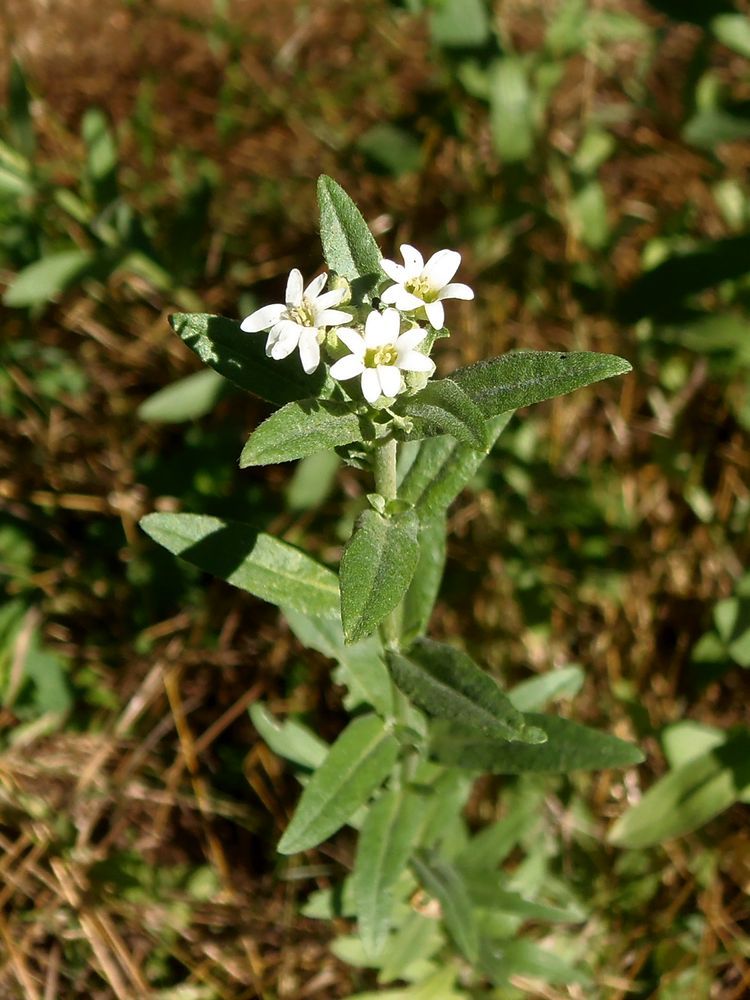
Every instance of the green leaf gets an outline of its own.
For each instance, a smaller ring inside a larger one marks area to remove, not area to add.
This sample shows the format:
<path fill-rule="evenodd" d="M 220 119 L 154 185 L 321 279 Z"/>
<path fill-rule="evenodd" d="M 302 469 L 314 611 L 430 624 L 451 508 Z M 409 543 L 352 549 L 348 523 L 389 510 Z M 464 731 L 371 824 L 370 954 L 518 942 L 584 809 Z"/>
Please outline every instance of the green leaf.
<path fill-rule="evenodd" d="M 86 274 L 94 266 L 95 258 L 90 252 L 79 249 L 71 249 L 50 254 L 24 268 L 14 279 L 4 293 L 3 301 L 6 306 L 14 308 L 27 307 L 47 303 Z"/>
<path fill-rule="evenodd" d="M 732 50 L 750 60 L 750 18 L 743 14 L 735 13 L 733 14 L 721 14 L 711 20 L 711 29 L 718 40 Z"/>
<path fill-rule="evenodd" d="M 242 332 L 239 322 L 223 317 L 206 314 L 191 314 L 177 313 L 168 317 L 172 328 L 203 362 L 241 388 L 269 402 L 280 406 L 286 403 L 315 396 L 323 398 L 329 395 L 334 386 L 322 366 L 312 375 L 305 374 L 296 355 L 278 362 L 265 356 L 266 335 L 262 334 L 250 334 Z"/>
<path fill-rule="evenodd" d="M 607 378 L 632 371 L 629 362 L 616 356 L 590 352 L 560 353 L 556 352 L 524 351 L 482 361 L 454 372 L 452 377 L 488 418 L 496 415 L 558 396 Z"/>
<path fill-rule="evenodd" d="M 540 947 L 532 941 L 521 939 L 507 942 L 482 942 L 480 966 L 496 985 L 501 986 L 507 984 L 511 977 L 520 976 L 532 978 L 553 984 L 591 984 L 591 977 L 548 950 Z"/>
<path fill-rule="evenodd" d="M 370 809 L 360 832 L 353 874 L 353 888 L 360 936 L 366 952 L 373 957 L 380 955 L 390 927 L 393 904 L 393 890 L 408 861 L 421 826 L 424 798 L 404 790 L 389 790 L 384 793 Z"/>
<path fill-rule="evenodd" d="M 403 643 L 408 644 L 425 633 L 437 598 L 444 570 L 446 555 L 446 525 L 445 516 L 441 513 L 436 516 L 421 521 L 419 529 L 419 559 L 410 585 L 403 599 L 401 614 L 401 635 Z"/>
<path fill-rule="evenodd" d="M 530 713 L 525 716 L 526 721 L 547 733 L 547 742 L 540 745 L 513 743 L 479 737 L 452 724 L 441 723 L 434 725 L 431 746 L 432 755 L 442 763 L 466 768 L 470 770 L 504 774 L 519 774 L 531 772 L 566 773 L 577 770 L 593 770 L 634 765 L 643 761 L 643 755 L 637 746 L 559 717 Z"/>
<path fill-rule="evenodd" d="M 492 66 L 490 81 L 490 125 L 494 150 L 506 164 L 526 160 L 534 149 L 534 118 L 532 106 L 532 95 L 523 61 L 518 57 L 510 56 L 495 60 Z"/>
<path fill-rule="evenodd" d="M 372 275 L 380 275 L 381 253 L 364 219 L 354 203 L 339 184 L 325 174 L 319 178 L 317 188 L 320 213 L 320 229 L 325 259 L 329 267 L 339 275 L 350 281 Z"/>
<path fill-rule="evenodd" d="M 243 449 L 239 463 L 241 468 L 292 461 L 320 452 L 361 440 L 363 435 L 358 416 L 352 412 L 350 403 L 308 399 L 298 402 L 290 402 L 267 418 L 252 434 Z"/>
<path fill-rule="evenodd" d="M 514 801 L 513 806 L 506 816 L 481 830 L 473 836 L 467 845 L 455 859 L 455 863 L 469 881 L 475 874 L 487 877 L 490 872 L 497 870 L 499 866 L 519 843 L 525 835 L 532 833 L 542 809 L 544 795 L 540 790 L 534 789 L 519 801 Z"/>
<path fill-rule="evenodd" d="M 492 678 L 472 661 L 467 654 L 448 645 L 428 639 L 420 639 L 415 642 L 406 653 L 387 651 L 388 667 L 398 687 L 417 705 L 432 716 L 457 722 L 483 735 L 509 740 L 534 739 L 534 734 L 527 733 L 523 715 L 517 711 Z"/>
<path fill-rule="evenodd" d="M 254 702 L 249 709 L 250 719 L 261 737 L 275 754 L 301 766 L 312 769 L 317 768 L 325 758 L 330 747 L 307 727 L 293 719 L 287 719 L 280 723 L 261 702 Z"/>
<path fill-rule="evenodd" d="M 445 510 L 471 479 L 512 417 L 512 411 L 487 421 L 487 448 L 476 449 L 446 436 L 427 439 L 421 443 L 415 459 L 404 475 L 399 488 L 399 498 L 413 505 L 417 510 L 421 520 L 439 514 Z"/>
<path fill-rule="evenodd" d="M 386 616 L 397 606 L 411 582 L 419 557 L 418 529 L 420 522 L 412 509 L 387 518 L 372 510 L 367 510 L 359 518 L 352 535 L 344 550 L 340 567 L 341 615 L 346 643 L 352 643 L 373 633 Z"/>
<path fill-rule="evenodd" d="M 117 194 L 117 185 L 116 178 L 118 159 L 117 147 L 106 115 L 100 108 L 89 108 L 84 115 L 81 128 L 83 140 L 87 148 L 87 173 L 92 182 L 98 203 L 103 205 L 112 200 Z"/>
<path fill-rule="evenodd" d="M 289 511 L 298 512 L 316 509 L 322 505 L 334 488 L 338 471 L 341 465 L 341 460 L 337 454 L 330 452 L 319 452 L 302 460 L 296 468 L 285 489 L 286 504 Z"/>
<path fill-rule="evenodd" d="M 717 727 L 702 723 L 689 719 L 685 719 L 666 727 L 661 734 L 661 741 L 665 756 L 669 765 L 673 770 L 698 758 L 724 743 L 727 738 L 727 733 Z"/>
<path fill-rule="evenodd" d="M 469 896 L 461 876 L 456 868 L 432 852 L 420 852 L 411 860 L 411 865 L 417 878 L 427 893 L 437 900 L 440 904 L 445 925 L 458 948 L 470 962 L 475 963 L 479 953 L 479 936 L 474 913 Z"/>
<path fill-rule="evenodd" d="M 457 990 L 455 982 L 458 972 L 454 966 L 448 965 L 429 973 L 426 978 L 418 977 L 415 970 L 414 977 L 416 981 L 411 985 L 393 989 L 372 991 L 351 995 L 348 1000 L 467 1000 L 467 994 L 462 990 Z M 409 961 L 409 966 L 415 967 L 418 960 L 419 952 L 411 951 L 406 956 Z M 397 975 L 389 975 L 386 981 L 404 977 Z M 421 923 L 434 926 L 434 921 L 424 920 Z M 428 944 L 432 944 L 435 939 L 434 935 L 428 939 Z"/>
<path fill-rule="evenodd" d="M 422 146 L 417 136 L 412 131 L 389 122 L 381 122 L 368 129 L 356 142 L 357 147 L 379 171 L 398 176 L 420 170 L 424 157 Z"/>
<path fill-rule="evenodd" d="M 378 983 L 387 983 L 397 979 L 403 979 L 419 963 L 423 963 L 433 956 L 445 943 L 440 931 L 440 924 L 435 920 L 422 916 L 419 912 L 413 911 L 407 915 L 397 931 L 389 939 L 378 978 Z M 443 995 L 438 994 L 441 1000 Z"/>
<path fill-rule="evenodd" d="M 450 378 L 428 382 L 420 392 L 397 403 L 394 409 L 399 415 L 409 418 L 413 426 L 412 431 L 397 433 L 397 437 L 404 440 L 449 434 L 458 440 L 480 450 L 487 448 L 487 433 L 486 422 L 482 413 L 465 392 Z"/>
<path fill-rule="evenodd" d="M 293 854 L 313 847 L 325 840 L 339 829 L 385 779 L 396 761 L 399 743 L 384 729 L 382 721 L 374 714 L 355 718 L 334 743 L 325 759 L 306 786 L 296 811 L 278 846 L 278 851 L 283 854 Z"/>
<path fill-rule="evenodd" d="M 681 322 L 685 299 L 725 281 L 734 280 L 750 272 L 750 234 L 745 234 L 707 242 L 687 252 L 676 253 L 641 275 L 621 295 L 617 306 L 620 318 L 628 322 L 634 322 L 645 316 L 655 316 L 661 319 L 677 317 Z"/>
<path fill-rule="evenodd" d="M 148 422 L 179 423 L 199 418 L 210 412 L 221 397 L 227 387 L 226 381 L 211 369 L 195 373 L 165 387 L 152 395 L 138 407 L 137 414 L 140 419 Z"/>
<path fill-rule="evenodd" d="M 688 144 L 713 152 L 718 144 L 744 141 L 750 138 L 750 121 L 747 117 L 722 108 L 707 108 L 699 111 L 686 122 L 682 130 L 682 138 Z"/>
<path fill-rule="evenodd" d="M 488 12 L 482 0 L 440 0 L 430 19 L 430 29 L 433 41 L 443 48 L 481 48 L 490 39 L 491 29 Z"/>
<path fill-rule="evenodd" d="M 669 772 L 649 789 L 638 804 L 625 812 L 612 827 L 608 839 L 616 845 L 631 848 L 647 847 L 685 834 L 697 829 L 738 801 L 747 801 L 750 794 L 750 731 L 744 730 L 729 736 L 725 743 Z"/>
<path fill-rule="evenodd" d="M 390 678 L 382 657 L 382 647 L 378 637 L 372 636 L 354 644 L 346 645 L 338 616 L 334 618 L 315 618 L 283 606 L 282 611 L 296 637 L 305 645 L 338 662 L 343 675 L 339 678 L 349 689 L 352 697 L 347 707 L 351 709 L 364 702 L 373 707 L 382 716 L 387 717 L 393 714 L 393 702 Z"/>
<path fill-rule="evenodd" d="M 9 130 L 12 143 L 25 159 L 30 160 L 34 157 L 36 146 L 36 141 L 31 110 L 31 98 L 22 67 L 17 60 L 13 59 L 10 66 L 8 82 L 8 88 Z"/>
<path fill-rule="evenodd" d="M 543 675 L 531 678 L 518 684 L 508 692 L 508 696 L 513 705 L 520 711 L 527 712 L 544 709 L 548 703 L 563 697 L 572 698 L 580 691 L 584 680 L 584 673 L 578 665 L 569 666 L 552 670 Z"/>
<path fill-rule="evenodd" d="M 541 920 L 549 922 L 578 922 L 585 918 L 579 910 L 572 910 L 528 900 L 518 893 L 501 888 L 500 873 L 493 874 L 474 869 L 470 876 L 463 875 L 471 899 L 474 905 L 491 911 L 516 916 L 524 920 Z"/>
<path fill-rule="evenodd" d="M 338 588 L 335 574 L 298 549 L 267 534 L 259 533 L 248 525 L 205 515 L 169 513 L 152 513 L 143 518 L 139 523 L 147 534 L 174 554 L 210 573 L 270 603 L 292 607 L 302 612 L 334 617 L 338 612 Z"/>

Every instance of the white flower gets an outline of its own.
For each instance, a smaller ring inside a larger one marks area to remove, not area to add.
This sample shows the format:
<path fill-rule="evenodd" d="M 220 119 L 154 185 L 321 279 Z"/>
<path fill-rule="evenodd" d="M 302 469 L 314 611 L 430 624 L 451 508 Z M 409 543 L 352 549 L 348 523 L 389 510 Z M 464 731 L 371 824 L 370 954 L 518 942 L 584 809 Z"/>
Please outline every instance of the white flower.
<path fill-rule="evenodd" d="M 461 257 L 458 252 L 446 249 L 438 251 L 425 264 L 421 253 L 407 243 L 399 247 L 404 260 L 404 266 L 387 259 L 380 260 L 382 269 L 395 283 L 384 291 L 381 298 L 384 303 L 405 312 L 424 308 L 430 323 L 434 329 L 440 329 L 444 324 L 444 310 L 442 301 L 449 298 L 471 300 L 475 295 L 470 287 L 461 283 L 450 283 L 460 264 Z"/>
<path fill-rule="evenodd" d="M 361 389 L 366 400 L 373 405 L 381 396 L 394 397 L 402 390 L 401 371 L 434 373 L 435 366 L 431 359 L 415 349 L 427 335 L 427 331 L 416 325 L 401 335 L 400 330 L 401 317 L 396 309 L 387 309 L 382 313 L 372 310 L 365 321 L 364 336 L 352 328 L 337 329 L 337 336 L 349 349 L 352 353 L 335 362 L 330 370 L 331 376 L 341 382 L 361 375 Z"/>
<path fill-rule="evenodd" d="M 313 374 L 320 362 L 320 343 L 325 328 L 339 325 L 351 321 L 351 314 L 332 308 L 341 302 L 346 293 L 344 287 L 321 294 L 328 278 L 325 273 L 318 276 L 303 290 L 303 280 L 301 272 L 295 268 L 290 272 L 287 283 L 284 304 L 267 305 L 247 316 L 241 323 L 241 329 L 245 332 L 253 333 L 270 330 L 266 346 L 266 355 L 276 360 L 286 358 L 298 347 L 303 368 L 306 374 Z"/>

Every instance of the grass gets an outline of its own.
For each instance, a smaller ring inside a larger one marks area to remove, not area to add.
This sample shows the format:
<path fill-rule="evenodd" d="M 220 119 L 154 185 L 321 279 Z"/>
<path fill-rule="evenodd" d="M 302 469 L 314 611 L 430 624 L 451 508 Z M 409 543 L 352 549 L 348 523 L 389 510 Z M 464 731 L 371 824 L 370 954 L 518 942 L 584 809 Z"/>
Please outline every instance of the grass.
<path fill-rule="evenodd" d="M 168 311 L 195 307 L 236 316 L 277 293 L 290 266 L 314 271 L 314 177 L 330 172 L 355 195 L 388 255 L 401 242 L 460 248 L 477 301 L 456 307 L 456 334 L 439 355 L 442 371 L 515 347 L 608 350 L 631 359 L 637 374 L 523 414 L 475 484 L 452 509 L 448 572 L 433 628 L 437 636 L 457 634 L 500 676 L 513 681 L 570 661 L 583 664 L 587 681 L 571 715 L 641 742 L 649 756 L 643 768 L 542 785 L 539 836 L 507 863 L 518 879 L 542 879 L 590 909 L 575 933 L 553 932 L 556 948 L 594 969 L 596 989 L 517 983 L 502 996 L 741 999 L 749 989 L 747 806 L 738 803 L 697 831 L 649 850 L 618 850 L 603 842 L 607 827 L 668 769 L 660 738 L 664 726 L 686 718 L 723 727 L 747 726 L 747 674 L 737 665 L 696 666 L 693 650 L 749 561 L 747 284 L 741 251 L 750 211 L 743 187 L 747 145 L 726 139 L 742 126 L 749 63 L 702 26 L 671 21 L 644 3 L 575 5 L 503 4 L 478 46 L 455 48 L 424 16 L 384 1 L 224 5 L 200 0 L 153 4 L 101 1 L 72 6 L 9 5 L 4 16 L 33 101 L 9 103 L 2 140 L 33 165 L 25 188 L 0 176 L 0 270 L 6 286 L 30 263 L 53 252 L 84 251 L 91 267 L 28 306 L 5 307 L 0 348 L 0 552 L 0 681 L 3 697 L 0 767 L 0 993 L 29 997 L 320 998 L 346 996 L 370 980 L 329 954 L 326 925 L 301 914 L 302 901 L 352 863 L 346 834 L 323 851 L 282 863 L 273 850 L 298 792 L 281 764 L 256 738 L 245 709 L 262 697 L 277 714 L 300 714 L 329 738 L 341 728 L 340 695 L 322 658 L 302 653 L 273 610 L 164 556 L 135 526 L 147 510 L 180 509 L 247 517 L 336 561 L 342 536 L 338 517 L 353 518 L 364 488 L 357 472 L 341 469 L 331 497 L 313 517 L 287 501 L 292 469 L 236 470 L 246 433 L 264 416 L 260 404 L 229 394 L 201 419 L 175 426 L 142 423 L 136 409 L 152 392 L 197 369 L 165 321 Z M 527 87 L 528 151 L 517 162 L 497 119 L 511 112 L 490 91 L 500 44 L 518 57 Z M 479 826 L 520 789 L 488 778 L 475 788 L 467 818 Z"/>

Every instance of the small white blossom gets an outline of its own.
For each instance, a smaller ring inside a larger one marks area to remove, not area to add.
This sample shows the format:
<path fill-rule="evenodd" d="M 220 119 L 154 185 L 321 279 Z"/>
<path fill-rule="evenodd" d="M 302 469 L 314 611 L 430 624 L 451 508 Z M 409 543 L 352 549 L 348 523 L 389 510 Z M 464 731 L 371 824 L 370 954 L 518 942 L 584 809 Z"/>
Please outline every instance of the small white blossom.
<path fill-rule="evenodd" d="M 407 243 L 399 247 L 404 260 L 404 266 L 384 258 L 381 262 L 382 270 L 396 283 L 384 291 L 381 298 L 386 305 L 393 305 L 404 313 L 423 308 L 432 327 L 439 330 L 444 324 L 444 313 L 443 300 L 451 298 L 470 300 L 475 296 L 472 289 L 463 283 L 450 283 L 460 264 L 461 257 L 458 252 L 446 249 L 438 251 L 425 264 L 421 253 Z"/>
<path fill-rule="evenodd" d="M 267 305 L 247 316 L 241 323 L 241 329 L 245 332 L 254 333 L 270 330 L 266 345 L 266 355 L 276 360 L 282 360 L 298 349 L 305 374 L 313 374 L 320 362 L 320 342 L 323 338 L 325 328 L 339 325 L 351 321 L 351 314 L 332 308 L 340 303 L 347 293 L 343 287 L 320 294 L 328 279 L 325 273 L 318 276 L 303 290 L 303 280 L 301 272 L 295 268 L 290 272 L 287 283 L 284 304 Z"/>
<path fill-rule="evenodd" d="M 403 389 L 401 372 L 425 372 L 431 375 L 435 369 L 433 361 L 415 348 L 427 337 L 427 331 L 416 326 L 400 334 L 401 317 L 396 309 L 389 308 L 383 312 L 371 311 L 366 319 L 363 336 L 352 328 L 337 329 L 337 336 L 349 349 L 352 353 L 335 362 L 330 370 L 331 377 L 343 382 L 361 375 L 361 389 L 366 400 L 372 405 L 382 396 L 393 398 Z"/>

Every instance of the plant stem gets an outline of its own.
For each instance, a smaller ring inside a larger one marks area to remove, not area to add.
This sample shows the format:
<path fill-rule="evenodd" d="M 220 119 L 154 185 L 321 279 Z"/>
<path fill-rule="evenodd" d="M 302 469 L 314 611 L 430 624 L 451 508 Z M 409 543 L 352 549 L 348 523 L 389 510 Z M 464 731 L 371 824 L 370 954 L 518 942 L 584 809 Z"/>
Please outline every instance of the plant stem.
<path fill-rule="evenodd" d="M 395 440 L 391 439 L 380 445 L 375 450 L 373 465 L 376 491 L 387 500 L 397 499 L 397 444 Z"/>

